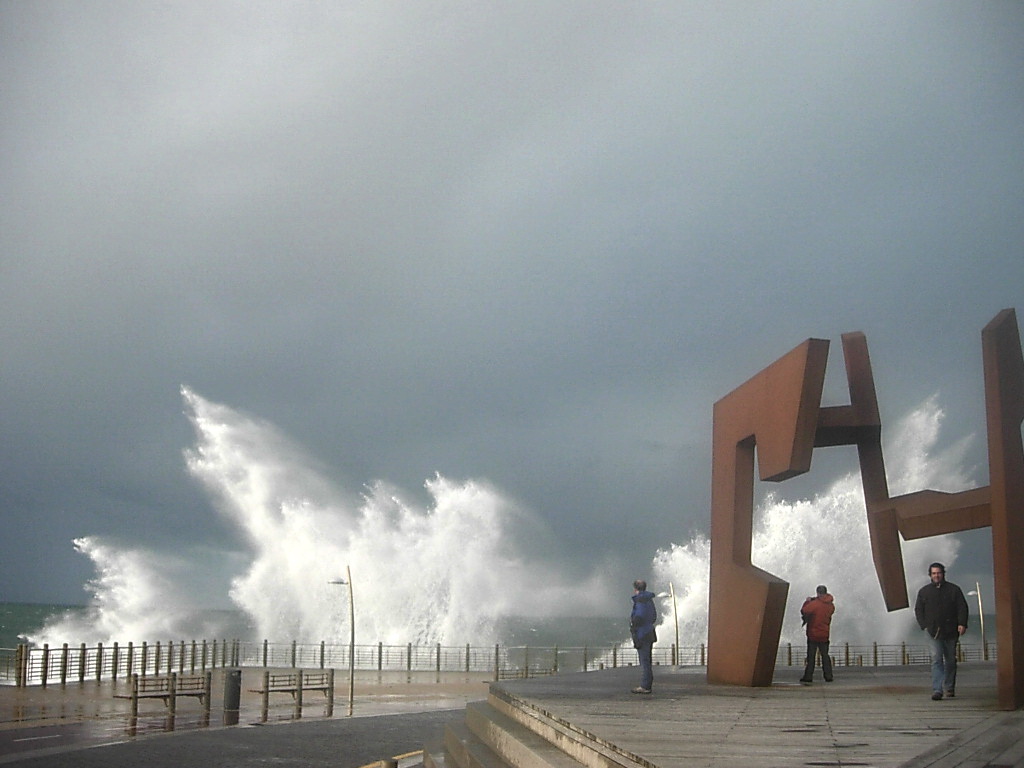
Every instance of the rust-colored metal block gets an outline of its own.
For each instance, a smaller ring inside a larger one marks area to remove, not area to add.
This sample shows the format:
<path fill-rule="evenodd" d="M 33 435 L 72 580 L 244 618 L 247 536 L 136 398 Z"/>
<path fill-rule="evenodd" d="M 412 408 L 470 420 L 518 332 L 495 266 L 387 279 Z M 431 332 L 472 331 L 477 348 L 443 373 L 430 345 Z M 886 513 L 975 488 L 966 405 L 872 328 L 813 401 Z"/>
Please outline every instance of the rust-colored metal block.
<path fill-rule="evenodd" d="M 809 339 L 716 403 L 714 410 L 708 676 L 709 681 L 761 687 L 771 683 L 789 584 L 751 564 L 754 452 L 756 444 L 759 475 L 764 480 L 782 480 L 809 470 L 828 353 L 829 341 Z"/>
<path fill-rule="evenodd" d="M 992 540 L 998 652 L 997 679 L 1000 708 L 1015 709 L 1024 704 L 1024 449 L 1022 443 L 1021 425 L 1024 420 L 1024 364 L 1015 312 L 1009 308 L 999 313 L 982 331 L 982 338 L 990 480 Z"/>
<path fill-rule="evenodd" d="M 1024 415 L 1024 364 L 1014 310 L 1003 310 L 982 332 L 991 486 L 954 493 L 927 490 L 890 498 L 881 446 L 881 423 L 866 339 L 861 332 L 844 334 L 842 339 L 851 404 L 821 408 L 820 402 L 829 342 L 809 339 L 714 404 L 708 678 L 712 682 L 757 686 L 771 685 L 789 583 L 751 564 L 754 451 L 762 481 L 780 481 L 808 471 L 814 447 L 857 445 L 872 555 L 887 611 L 909 607 L 900 538 L 914 539 L 988 526 L 992 526 L 999 650 L 998 677 L 1000 706 L 1011 710 L 1024 704 L 1024 567 L 1024 451 L 1020 432 Z"/>

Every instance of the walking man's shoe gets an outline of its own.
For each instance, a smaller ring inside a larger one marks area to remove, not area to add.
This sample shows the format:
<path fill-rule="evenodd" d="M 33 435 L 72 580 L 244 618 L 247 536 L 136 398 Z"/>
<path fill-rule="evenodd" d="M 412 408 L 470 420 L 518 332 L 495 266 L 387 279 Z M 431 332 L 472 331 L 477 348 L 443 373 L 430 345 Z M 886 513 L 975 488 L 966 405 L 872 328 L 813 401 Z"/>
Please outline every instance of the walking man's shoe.
<path fill-rule="evenodd" d="M 937 701 L 942 699 L 944 695 L 940 692 L 934 692 L 931 697 L 933 701 Z"/>
<path fill-rule="evenodd" d="M 953 698 L 955 697 L 955 693 L 953 690 L 949 690 L 945 692 L 945 696 L 948 698 Z"/>
<path fill-rule="evenodd" d="M 652 692 L 651 689 L 641 687 L 637 687 L 632 689 L 632 693 L 637 694 L 649 694 Z"/>

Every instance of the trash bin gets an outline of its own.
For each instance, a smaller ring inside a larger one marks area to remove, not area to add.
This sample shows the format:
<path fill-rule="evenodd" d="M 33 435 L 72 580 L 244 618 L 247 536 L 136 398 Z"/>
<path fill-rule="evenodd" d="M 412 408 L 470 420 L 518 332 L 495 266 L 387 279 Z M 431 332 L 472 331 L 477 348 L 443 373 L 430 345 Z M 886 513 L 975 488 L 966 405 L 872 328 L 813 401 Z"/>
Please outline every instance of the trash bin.
<path fill-rule="evenodd" d="M 241 682 L 241 668 L 229 668 L 224 670 L 223 725 L 236 725 L 239 721 Z"/>

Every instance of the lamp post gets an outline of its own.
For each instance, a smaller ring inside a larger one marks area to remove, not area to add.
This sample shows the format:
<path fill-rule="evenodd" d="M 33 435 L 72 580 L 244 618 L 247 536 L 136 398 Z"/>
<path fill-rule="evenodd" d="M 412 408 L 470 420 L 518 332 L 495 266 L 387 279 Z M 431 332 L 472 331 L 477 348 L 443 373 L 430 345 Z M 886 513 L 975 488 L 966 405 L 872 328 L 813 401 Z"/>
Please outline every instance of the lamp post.
<path fill-rule="evenodd" d="M 354 604 L 354 599 L 350 567 L 346 564 L 346 580 L 333 580 L 327 583 L 334 584 L 348 585 L 350 624 L 349 664 L 348 687 L 348 716 L 352 716 L 354 707 L 354 665 L 355 643 Z"/>
<path fill-rule="evenodd" d="M 679 642 L 679 624 L 676 597 L 672 582 L 669 582 L 669 593 L 659 593 L 657 597 L 671 597 L 673 610 L 674 624 L 675 624 L 674 665 L 679 666 L 680 651 Z"/>
<path fill-rule="evenodd" d="M 988 661 L 989 657 L 985 632 L 984 617 L 982 601 L 982 597 L 980 589 L 980 584 L 976 580 L 976 590 L 968 592 L 968 595 L 976 595 L 978 600 L 978 606 L 983 652 L 983 660 Z"/>

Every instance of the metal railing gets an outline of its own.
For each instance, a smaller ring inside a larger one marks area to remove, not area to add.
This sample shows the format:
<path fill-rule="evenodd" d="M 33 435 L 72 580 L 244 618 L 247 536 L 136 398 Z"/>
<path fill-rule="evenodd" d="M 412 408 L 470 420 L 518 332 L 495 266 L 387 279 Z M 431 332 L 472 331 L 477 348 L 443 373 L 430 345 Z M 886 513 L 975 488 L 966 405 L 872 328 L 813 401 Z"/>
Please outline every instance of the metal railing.
<path fill-rule="evenodd" d="M 626 644 L 611 646 L 460 646 L 392 644 L 359 645 L 291 642 L 286 643 L 256 642 L 224 639 L 93 646 L 65 644 L 58 648 L 21 646 L 11 649 L 0 648 L 0 683 L 19 686 L 82 683 L 89 681 L 131 679 L 131 675 L 192 674 L 225 667 L 347 669 L 352 652 L 355 671 L 405 671 L 409 673 L 442 672 L 486 673 L 494 680 L 637 665 L 635 651 Z M 883 666 L 930 663 L 930 651 L 927 645 L 834 643 L 829 650 L 837 666 Z M 706 666 L 707 649 L 703 643 L 696 646 L 655 645 L 653 663 L 664 666 Z M 805 651 L 803 644 L 781 643 L 776 659 L 776 666 L 803 666 Z M 958 655 L 961 661 L 996 660 L 996 645 L 958 645 Z"/>

